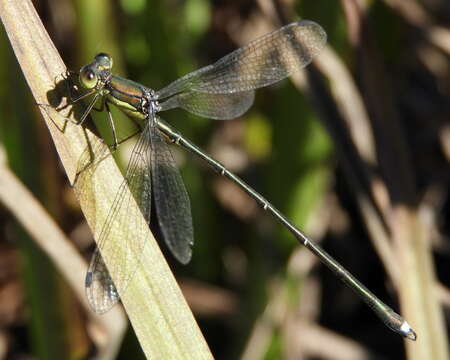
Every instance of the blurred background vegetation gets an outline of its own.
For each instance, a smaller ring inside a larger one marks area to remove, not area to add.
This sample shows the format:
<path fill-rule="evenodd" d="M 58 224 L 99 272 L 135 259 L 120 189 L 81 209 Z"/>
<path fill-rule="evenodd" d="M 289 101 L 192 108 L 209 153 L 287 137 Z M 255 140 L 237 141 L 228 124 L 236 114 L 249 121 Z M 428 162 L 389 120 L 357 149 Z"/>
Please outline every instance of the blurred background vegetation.
<path fill-rule="evenodd" d="M 449 231 L 450 87 L 450 3 L 446 0 L 294 0 L 290 1 L 124 0 L 35 0 L 34 5 L 68 68 L 75 71 L 101 51 L 113 55 L 115 72 L 157 90 L 185 73 L 204 66 L 260 35 L 301 17 L 321 24 L 329 36 L 329 47 L 303 76 L 257 91 L 255 105 L 242 117 L 228 122 L 197 118 L 177 109 L 163 115 L 172 125 L 251 184 L 324 247 L 382 299 L 400 311 L 417 331 L 420 340 L 406 345 L 400 337 L 388 330 L 356 296 L 301 248 L 293 238 L 254 204 L 242 191 L 187 154 L 173 147 L 191 199 L 196 241 L 192 263 L 180 267 L 167 252 L 167 257 L 215 358 L 220 359 L 446 359 L 450 271 L 448 235 Z M 79 303 L 69 284 L 6 208 L 0 206 L 0 359 L 87 359 L 102 351 L 91 338 L 90 317 Z M 43 205 L 87 260 L 94 249 L 93 239 L 60 164 L 46 128 L 9 45 L 3 30 L 0 37 L 0 139 L 9 167 Z M 139 359 L 144 357 L 130 327 L 116 359 Z M 125 165 L 128 144 L 119 160 Z"/>

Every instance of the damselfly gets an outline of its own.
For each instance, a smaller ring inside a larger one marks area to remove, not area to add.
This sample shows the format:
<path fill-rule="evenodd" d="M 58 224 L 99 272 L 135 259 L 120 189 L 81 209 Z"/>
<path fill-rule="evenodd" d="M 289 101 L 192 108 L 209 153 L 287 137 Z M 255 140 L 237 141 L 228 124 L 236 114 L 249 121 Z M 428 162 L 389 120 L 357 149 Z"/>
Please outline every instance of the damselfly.
<path fill-rule="evenodd" d="M 124 257 L 110 257 L 107 262 L 110 271 L 126 266 L 127 271 L 116 271 L 113 283 L 100 253 L 108 243 L 114 225 L 128 220 L 118 218 L 119 209 L 128 204 L 129 196 L 133 196 L 149 225 L 153 195 L 158 220 L 162 235 L 172 254 L 182 263 L 189 262 L 192 254 L 193 230 L 189 198 L 168 146 L 166 139 L 188 150 L 201 158 L 220 174 L 230 179 L 245 190 L 259 205 L 292 233 L 299 242 L 311 251 L 347 285 L 353 289 L 374 311 L 388 327 L 407 338 L 415 340 L 415 333 L 406 321 L 380 300 L 321 248 L 294 226 L 285 216 L 263 197 L 243 181 L 184 137 L 159 117 L 159 112 L 179 107 L 197 115 L 214 119 L 230 119 L 240 116 L 248 110 L 254 99 L 254 89 L 266 86 L 282 80 L 309 64 L 326 43 L 326 32 L 317 24 L 309 20 L 290 24 L 263 36 L 225 56 L 213 64 L 186 75 L 160 90 L 155 91 L 142 85 L 111 73 L 112 63 L 111 57 L 103 53 L 97 55 L 93 62 L 81 68 L 79 75 L 80 84 L 88 91 L 74 101 L 93 95 L 93 97 L 79 123 L 83 122 L 99 100 L 107 112 L 112 131 L 115 148 L 118 139 L 109 107 L 112 103 L 138 123 L 141 131 L 126 170 L 124 183 L 117 194 L 113 206 L 101 231 L 97 249 L 90 264 L 86 279 L 86 291 L 90 304 L 96 313 L 107 312 L 119 299 L 119 294 L 125 291 L 137 264 L 124 264 L 117 262 Z M 140 254 L 146 239 L 129 238 L 129 248 Z"/>

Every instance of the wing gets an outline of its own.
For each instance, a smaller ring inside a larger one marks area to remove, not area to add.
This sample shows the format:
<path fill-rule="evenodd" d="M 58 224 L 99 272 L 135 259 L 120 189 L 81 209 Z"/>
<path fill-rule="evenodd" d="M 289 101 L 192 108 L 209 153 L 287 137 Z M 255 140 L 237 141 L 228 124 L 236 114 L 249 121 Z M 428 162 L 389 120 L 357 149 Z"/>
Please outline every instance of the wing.
<path fill-rule="evenodd" d="M 281 80 L 309 64 L 315 55 L 322 49 L 326 42 L 326 34 L 321 26 L 311 21 L 302 21 L 292 23 L 261 37 L 238 49 L 222 58 L 215 63 L 188 74 L 170 84 L 156 93 L 160 100 L 182 92 L 196 92 L 212 94 L 230 94 L 249 91 L 254 89 L 272 84 Z"/>
<path fill-rule="evenodd" d="M 85 283 L 86 296 L 93 311 L 99 314 L 103 314 L 113 307 L 120 299 L 119 295 L 98 248 L 97 248 L 94 253 L 86 276 Z"/>
<path fill-rule="evenodd" d="M 254 99 L 254 92 L 250 91 L 230 94 L 211 94 L 192 91 L 187 91 L 176 94 L 160 104 L 161 108 L 160 111 L 163 111 L 179 107 L 196 115 L 212 119 L 221 119 L 223 120 L 235 118 L 245 113 L 253 103 Z"/>
<path fill-rule="evenodd" d="M 138 221 L 150 224 L 151 204 L 151 178 L 150 171 L 151 167 L 149 127 L 147 126 L 143 131 L 134 147 L 125 175 L 125 179 L 121 185 L 114 199 L 113 204 L 102 227 L 97 243 L 98 249 L 94 254 L 89 266 L 86 278 L 86 292 L 89 303 L 95 312 L 103 313 L 109 310 L 119 299 L 119 294 L 125 291 L 137 268 L 145 243 L 145 233 L 141 236 L 122 231 L 128 227 L 141 228 L 142 224 L 135 224 Z M 123 246 L 117 247 L 112 238 L 119 231 L 124 234 Z M 130 206 L 135 200 L 139 206 Z M 109 267 L 105 267 L 104 257 Z"/>
<path fill-rule="evenodd" d="M 156 126 L 150 129 L 151 147 L 151 154 L 152 182 L 154 194 L 154 200 L 158 222 L 164 239 L 171 252 L 181 263 L 185 264 L 189 262 L 192 256 L 193 236 L 193 229 L 191 211 L 189 198 L 184 183 L 168 146 Z"/>

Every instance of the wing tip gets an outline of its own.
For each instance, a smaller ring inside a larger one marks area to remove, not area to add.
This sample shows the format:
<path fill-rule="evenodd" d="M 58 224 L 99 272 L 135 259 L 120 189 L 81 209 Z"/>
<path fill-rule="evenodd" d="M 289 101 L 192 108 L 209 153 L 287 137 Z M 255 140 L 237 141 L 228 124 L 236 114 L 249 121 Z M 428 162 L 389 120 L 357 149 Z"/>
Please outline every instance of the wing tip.
<path fill-rule="evenodd" d="M 311 20 L 301 20 L 293 24 L 298 26 L 305 27 L 311 27 L 311 33 L 318 39 L 320 39 L 320 44 L 319 48 L 321 48 L 326 44 L 327 40 L 327 34 L 323 27 L 317 23 Z"/>
<path fill-rule="evenodd" d="M 186 265 L 191 261 L 192 257 L 192 249 L 190 246 L 187 250 L 181 254 L 180 253 L 176 253 L 172 251 L 175 257 L 182 265 Z"/>

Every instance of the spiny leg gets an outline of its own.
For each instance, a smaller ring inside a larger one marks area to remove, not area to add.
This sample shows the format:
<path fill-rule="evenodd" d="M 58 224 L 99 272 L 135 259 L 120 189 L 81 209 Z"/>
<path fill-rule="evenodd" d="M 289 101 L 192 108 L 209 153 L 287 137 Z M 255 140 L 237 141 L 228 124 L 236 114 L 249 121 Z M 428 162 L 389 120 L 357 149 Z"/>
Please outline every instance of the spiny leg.
<path fill-rule="evenodd" d="M 114 152 L 119 144 L 117 136 L 117 134 L 115 126 L 109 106 L 106 101 L 103 101 L 103 104 L 106 109 L 108 118 L 110 125 L 113 137 L 113 140 L 114 142 L 111 147 Z M 124 139 L 122 142 L 125 141 Z M 134 133 L 133 136 L 135 135 Z"/>
<path fill-rule="evenodd" d="M 79 176 L 84 172 L 89 169 L 98 165 L 102 161 L 112 154 L 117 150 L 118 146 L 127 141 L 141 132 L 141 128 L 124 138 L 119 140 L 116 139 L 116 145 L 108 146 L 110 145 L 106 144 L 111 152 L 105 154 L 104 150 L 100 150 L 100 144 L 105 144 L 104 138 L 97 138 L 97 142 L 93 146 L 89 145 L 87 147 L 84 151 L 80 158 L 74 182 L 75 185 Z"/>

